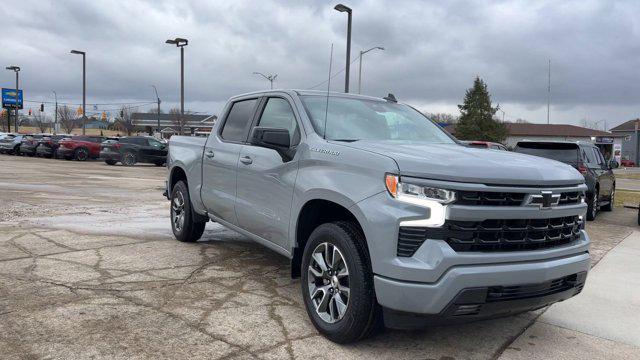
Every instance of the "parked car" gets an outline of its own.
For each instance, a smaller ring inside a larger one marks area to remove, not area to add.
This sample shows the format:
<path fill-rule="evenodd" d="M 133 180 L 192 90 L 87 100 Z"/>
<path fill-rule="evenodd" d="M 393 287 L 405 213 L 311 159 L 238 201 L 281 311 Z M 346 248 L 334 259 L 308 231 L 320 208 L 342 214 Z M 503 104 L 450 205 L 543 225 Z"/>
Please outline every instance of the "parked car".
<path fill-rule="evenodd" d="M 74 159 L 80 161 L 84 161 L 88 159 L 92 159 L 99 158 L 101 146 L 102 142 L 106 140 L 106 137 L 96 136 L 75 136 L 75 137 L 64 139 L 59 141 L 59 146 L 56 153 L 58 157 L 68 160 Z"/>
<path fill-rule="evenodd" d="M 102 143 L 102 148 L 100 153 L 100 157 L 107 165 L 114 165 L 119 162 L 126 166 L 131 166 L 138 162 L 145 163 L 152 163 L 158 166 L 162 166 L 166 163 L 167 149 L 167 144 L 149 136 L 132 136 L 130 137 L 122 137 L 118 139 L 108 140 Z"/>
<path fill-rule="evenodd" d="M 461 322 L 508 315 L 542 307 L 580 294 L 590 267 L 589 238 L 582 226 L 587 206 L 579 200 L 587 188 L 584 178 L 572 167 L 556 161 L 503 151 L 490 151 L 465 147 L 412 107 L 397 103 L 393 95 L 382 99 L 351 94 L 282 90 L 251 93 L 230 98 L 208 138 L 173 136 L 169 144 L 167 189 L 173 233 L 178 241 L 193 242 L 202 236 L 207 220 L 214 220 L 291 259 L 291 275 L 299 278 L 304 306 L 315 328 L 332 341 L 344 343 L 360 340 L 373 332 L 382 321 L 391 328 L 412 328 L 444 322 Z"/>
<path fill-rule="evenodd" d="M 598 147 L 591 143 L 562 141 L 522 141 L 517 143 L 514 152 L 538 156 L 559 161 L 571 165 L 583 175 L 587 186 L 586 201 L 588 205 L 587 220 L 594 220 L 599 210 L 609 211 L 613 209 L 615 193 L 615 176 L 612 169 L 618 167 L 617 161 L 613 160 L 606 162 Z"/>
<path fill-rule="evenodd" d="M 503 145 L 499 143 L 483 141 L 462 141 L 462 143 L 469 147 L 483 148 L 488 149 L 507 151 L 509 150 Z"/>
<path fill-rule="evenodd" d="M 23 135 L 17 134 L 7 134 L 5 138 L 0 140 L 0 152 L 9 154 L 20 155 L 20 149 L 23 137 Z"/>
<path fill-rule="evenodd" d="M 52 158 L 56 157 L 56 155 L 59 145 L 59 141 L 64 139 L 68 139 L 72 137 L 72 135 L 64 134 L 57 134 L 43 137 L 40 141 L 39 145 L 37 146 L 36 153 L 39 157 L 40 156 L 48 158 Z"/>
<path fill-rule="evenodd" d="M 25 135 L 22 140 L 20 148 L 20 152 L 25 155 L 32 157 L 36 155 L 37 149 L 40 144 L 40 141 L 46 136 L 51 136 L 48 134 L 32 134 L 28 135 Z"/>

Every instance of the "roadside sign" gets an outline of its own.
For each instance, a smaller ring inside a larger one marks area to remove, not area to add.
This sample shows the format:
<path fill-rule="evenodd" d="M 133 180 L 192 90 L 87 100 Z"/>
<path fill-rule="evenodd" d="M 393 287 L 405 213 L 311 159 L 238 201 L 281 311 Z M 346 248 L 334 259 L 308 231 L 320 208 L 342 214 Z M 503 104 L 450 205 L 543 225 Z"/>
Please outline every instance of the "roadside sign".
<path fill-rule="evenodd" d="M 16 99 L 15 98 L 16 92 L 15 94 L 15 89 L 7 88 L 2 88 L 2 108 L 15 108 Z M 19 109 L 23 109 L 23 91 L 19 89 L 18 96 L 18 101 Z"/>

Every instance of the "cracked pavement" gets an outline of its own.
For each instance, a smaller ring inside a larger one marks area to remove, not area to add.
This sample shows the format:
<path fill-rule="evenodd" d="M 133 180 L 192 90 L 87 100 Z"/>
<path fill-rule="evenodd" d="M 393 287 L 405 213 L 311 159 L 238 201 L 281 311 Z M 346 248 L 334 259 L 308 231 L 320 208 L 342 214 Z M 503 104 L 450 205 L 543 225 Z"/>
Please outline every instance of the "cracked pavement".
<path fill-rule="evenodd" d="M 390 331 L 357 344 L 344 346 L 331 343 L 318 334 L 309 321 L 301 301 L 299 280 L 291 280 L 288 260 L 215 223 L 208 223 L 202 240 L 191 245 L 173 240 L 168 215 L 170 204 L 161 196 L 166 169 L 140 165 L 134 167 L 108 166 L 100 162 L 76 162 L 0 155 L 0 352 L 3 359 L 170 358 L 279 359 L 330 358 L 407 359 L 496 359 L 541 314 L 541 310 L 503 319 L 410 332 Z M 629 233 L 629 228 L 604 222 L 588 229 L 594 241 L 594 263 Z"/>

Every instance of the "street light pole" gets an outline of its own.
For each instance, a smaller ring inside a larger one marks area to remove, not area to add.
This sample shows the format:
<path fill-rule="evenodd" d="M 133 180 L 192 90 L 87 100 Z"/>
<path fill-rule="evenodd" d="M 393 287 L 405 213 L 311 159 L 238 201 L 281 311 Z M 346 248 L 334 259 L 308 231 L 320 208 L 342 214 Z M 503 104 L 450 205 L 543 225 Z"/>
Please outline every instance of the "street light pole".
<path fill-rule="evenodd" d="M 158 95 L 157 89 L 155 85 L 151 85 L 153 88 L 155 92 L 157 100 L 157 132 L 159 135 L 161 131 L 160 128 L 160 107 L 161 101 Z"/>
<path fill-rule="evenodd" d="M 346 55 L 345 78 L 345 93 L 349 93 L 349 87 L 350 65 L 350 61 L 351 39 L 352 17 L 352 9 L 342 4 L 339 4 L 334 7 L 334 9 L 340 12 L 346 12 L 348 16 L 347 34 Z"/>
<path fill-rule="evenodd" d="M 177 38 L 173 39 L 169 39 L 164 42 L 166 43 L 175 45 L 180 48 L 181 66 L 181 71 L 180 69 L 181 75 L 181 114 L 184 115 L 184 46 L 188 46 L 188 40 L 183 38 Z"/>
<path fill-rule="evenodd" d="M 270 82 L 270 88 L 272 91 L 273 87 L 273 82 L 277 77 L 278 76 L 277 74 L 273 75 L 268 75 L 268 76 L 260 72 L 253 72 L 253 74 L 258 75 L 260 75 Z"/>
<path fill-rule="evenodd" d="M 15 116 L 14 121 L 15 121 L 14 125 L 14 129 L 16 133 L 19 131 L 19 75 L 20 67 L 16 66 L 9 66 L 5 68 L 7 69 L 5 70 L 11 70 L 15 72 L 16 78 L 16 86 L 14 116 Z M 9 122 L 9 129 L 8 129 L 10 132 L 10 119 Z"/>
<path fill-rule="evenodd" d="M 69 53 L 74 54 L 82 55 L 83 78 L 83 85 L 82 116 L 82 132 L 84 136 L 86 133 L 86 54 L 84 51 L 72 50 Z"/>
<path fill-rule="evenodd" d="M 368 52 L 377 49 L 384 51 L 384 47 L 377 46 L 369 49 L 365 51 L 360 51 L 359 60 L 359 67 L 358 86 L 358 94 L 361 94 L 361 88 L 362 68 L 362 56 Z"/>
<path fill-rule="evenodd" d="M 55 90 L 52 92 L 54 93 L 55 101 L 55 106 L 54 125 L 54 132 L 57 132 L 58 130 L 58 109 L 57 94 Z"/>

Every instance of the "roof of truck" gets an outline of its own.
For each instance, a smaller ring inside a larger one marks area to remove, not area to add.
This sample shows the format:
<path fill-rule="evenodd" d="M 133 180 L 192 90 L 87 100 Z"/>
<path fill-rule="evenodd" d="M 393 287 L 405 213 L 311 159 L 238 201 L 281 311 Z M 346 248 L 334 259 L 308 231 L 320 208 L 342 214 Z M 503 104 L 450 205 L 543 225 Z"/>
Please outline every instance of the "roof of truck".
<path fill-rule="evenodd" d="M 232 99 L 254 95 L 260 95 L 274 93 L 286 93 L 290 95 L 309 95 L 326 96 L 328 91 L 312 90 L 290 89 L 275 89 L 271 90 L 265 90 L 246 93 L 240 94 L 229 98 Z M 357 94 L 346 93 L 340 92 L 335 92 L 331 91 L 328 96 L 332 97 L 357 98 L 363 99 L 379 101 L 383 102 L 387 101 L 382 98 L 375 97 Z"/>

